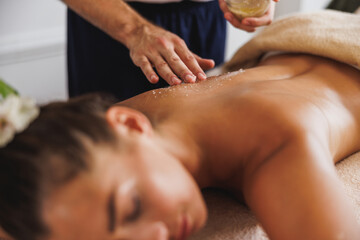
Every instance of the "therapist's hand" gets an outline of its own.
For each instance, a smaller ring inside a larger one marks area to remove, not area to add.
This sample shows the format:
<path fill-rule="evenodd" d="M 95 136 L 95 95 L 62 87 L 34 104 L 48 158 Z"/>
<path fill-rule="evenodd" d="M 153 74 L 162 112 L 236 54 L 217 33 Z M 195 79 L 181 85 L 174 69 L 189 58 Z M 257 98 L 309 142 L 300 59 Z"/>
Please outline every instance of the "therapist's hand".
<path fill-rule="evenodd" d="M 169 32 L 149 22 L 140 15 L 123 0 L 108 0 L 104 1 L 94 0 L 61 0 L 85 19 L 103 31 L 116 40 L 122 43 L 129 49 L 131 58 L 135 65 L 141 68 L 141 69 L 151 83 L 156 83 L 160 80 L 154 69 L 155 68 L 158 74 L 171 85 L 179 84 L 182 82 L 194 82 L 197 80 L 204 80 L 207 78 L 203 71 L 214 67 L 214 61 L 209 59 L 202 59 L 191 52 L 187 47 L 183 40 L 176 35 Z"/>
<path fill-rule="evenodd" d="M 126 44 L 130 51 L 130 56 L 135 65 L 141 68 L 141 69 L 147 78 L 151 83 L 156 83 L 160 80 L 154 69 L 155 68 L 158 74 L 171 85 L 181 84 L 181 82 L 192 83 L 198 80 L 205 80 L 206 78 L 204 71 L 214 67 L 214 61 L 210 59 L 204 59 L 191 52 L 187 47 L 184 41 L 178 36 L 159 27 L 149 23 L 143 25 L 133 33 L 130 39 Z"/>
<path fill-rule="evenodd" d="M 263 16 L 259 17 L 253 17 L 245 18 L 240 21 L 232 14 L 228 8 L 226 3 L 225 0 L 219 0 L 219 4 L 221 9 L 224 13 L 224 17 L 235 27 L 239 29 L 241 29 L 248 32 L 253 32 L 255 31 L 257 27 L 268 25 L 272 23 L 274 15 L 275 9 L 275 2 L 277 2 L 280 0 L 273 0 L 270 5 L 269 9 Z"/>

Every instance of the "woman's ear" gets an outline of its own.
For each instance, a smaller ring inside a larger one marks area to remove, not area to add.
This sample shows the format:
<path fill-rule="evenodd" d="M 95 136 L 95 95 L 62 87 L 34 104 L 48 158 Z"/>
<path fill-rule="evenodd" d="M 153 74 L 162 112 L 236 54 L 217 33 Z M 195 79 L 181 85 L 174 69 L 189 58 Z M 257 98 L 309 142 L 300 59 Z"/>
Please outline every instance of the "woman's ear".
<path fill-rule="evenodd" d="M 137 131 L 139 133 L 149 135 L 153 135 L 153 129 L 151 124 L 149 120 L 145 115 L 138 111 L 127 107 L 120 106 L 114 105 L 107 110 L 106 114 L 106 118 L 109 124 L 115 129 L 121 133 L 129 133 L 133 131 Z"/>

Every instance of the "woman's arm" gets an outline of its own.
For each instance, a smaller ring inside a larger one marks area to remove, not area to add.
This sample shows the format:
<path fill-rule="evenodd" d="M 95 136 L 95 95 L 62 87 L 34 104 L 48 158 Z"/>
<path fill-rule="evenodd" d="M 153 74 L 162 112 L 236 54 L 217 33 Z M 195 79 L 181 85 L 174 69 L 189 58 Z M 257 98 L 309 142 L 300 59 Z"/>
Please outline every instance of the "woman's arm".
<path fill-rule="evenodd" d="M 209 69 L 214 66 L 214 61 L 207 59 L 203 59 L 192 53 L 187 47 L 184 41 L 176 35 L 152 24 L 141 16 L 122 0 L 63 0 L 69 7 L 91 23 L 99 28 L 115 39 L 124 44 L 130 51 L 130 55 L 135 65 L 141 68 L 141 69 L 151 83 L 156 83 L 159 79 L 153 68 L 154 65 L 161 77 L 165 79 L 170 85 L 179 84 L 181 81 L 178 76 L 185 82 L 195 82 L 197 76 L 201 80 L 207 79 L 203 70 Z"/>
<path fill-rule="evenodd" d="M 315 239 L 319 240 L 346 239 L 360 239 L 360 231 L 354 215 L 352 206 L 336 174 L 330 154 L 326 147 L 315 137 L 307 133 L 286 142 L 254 168 L 252 172 L 247 175 L 244 191 L 246 201 L 272 240 L 294 240 Z"/>

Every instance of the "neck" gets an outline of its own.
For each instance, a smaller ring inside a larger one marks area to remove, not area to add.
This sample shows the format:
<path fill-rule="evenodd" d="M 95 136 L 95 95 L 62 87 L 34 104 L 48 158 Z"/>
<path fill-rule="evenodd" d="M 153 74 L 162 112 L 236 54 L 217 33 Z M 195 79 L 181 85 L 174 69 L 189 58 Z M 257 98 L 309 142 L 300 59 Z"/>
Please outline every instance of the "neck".
<path fill-rule="evenodd" d="M 183 122 L 179 125 L 179 121 L 165 121 L 156 127 L 158 145 L 160 143 L 162 147 L 182 164 L 194 178 L 195 180 L 201 188 L 211 185 L 210 175 L 207 167 L 206 160 L 203 158 L 204 154 L 202 149 L 197 142 L 194 132 L 189 125 Z"/>

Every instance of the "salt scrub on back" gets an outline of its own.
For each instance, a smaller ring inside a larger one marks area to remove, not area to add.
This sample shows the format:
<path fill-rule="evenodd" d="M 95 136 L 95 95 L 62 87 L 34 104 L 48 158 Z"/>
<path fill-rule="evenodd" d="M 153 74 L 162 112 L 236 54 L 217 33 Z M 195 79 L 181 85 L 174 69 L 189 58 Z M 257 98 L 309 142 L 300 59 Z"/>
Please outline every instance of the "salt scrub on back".
<path fill-rule="evenodd" d="M 187 97 L 191 96 L 193 97 L 197 95 L 204 94 L 204 92 L 214 90 L 224 85 L 224 82 L 228 81 L 232 81 L 234 76 L 240 73 L 240 74 L 246 72 L 242 68 L 237 71 L 230 72 L 210 77 L 207 81 L 202 81 L 198 83 L 183 83 L 179 85 L 175 85 L 163 88 L 156 89 L 152 91 L 150 96 L 155 99 L 160 100 L 165 97 L 169 98 L 170 97 Z"/>
<path fill-rule="evenodd" d="M 229 10 L 240 20 L 244 18 L 251 17 L 259 17 L 265 14 L 268 10 L 270 6 L 270 4 L 272 0 L 224 0 L 227 4 Z"/>

